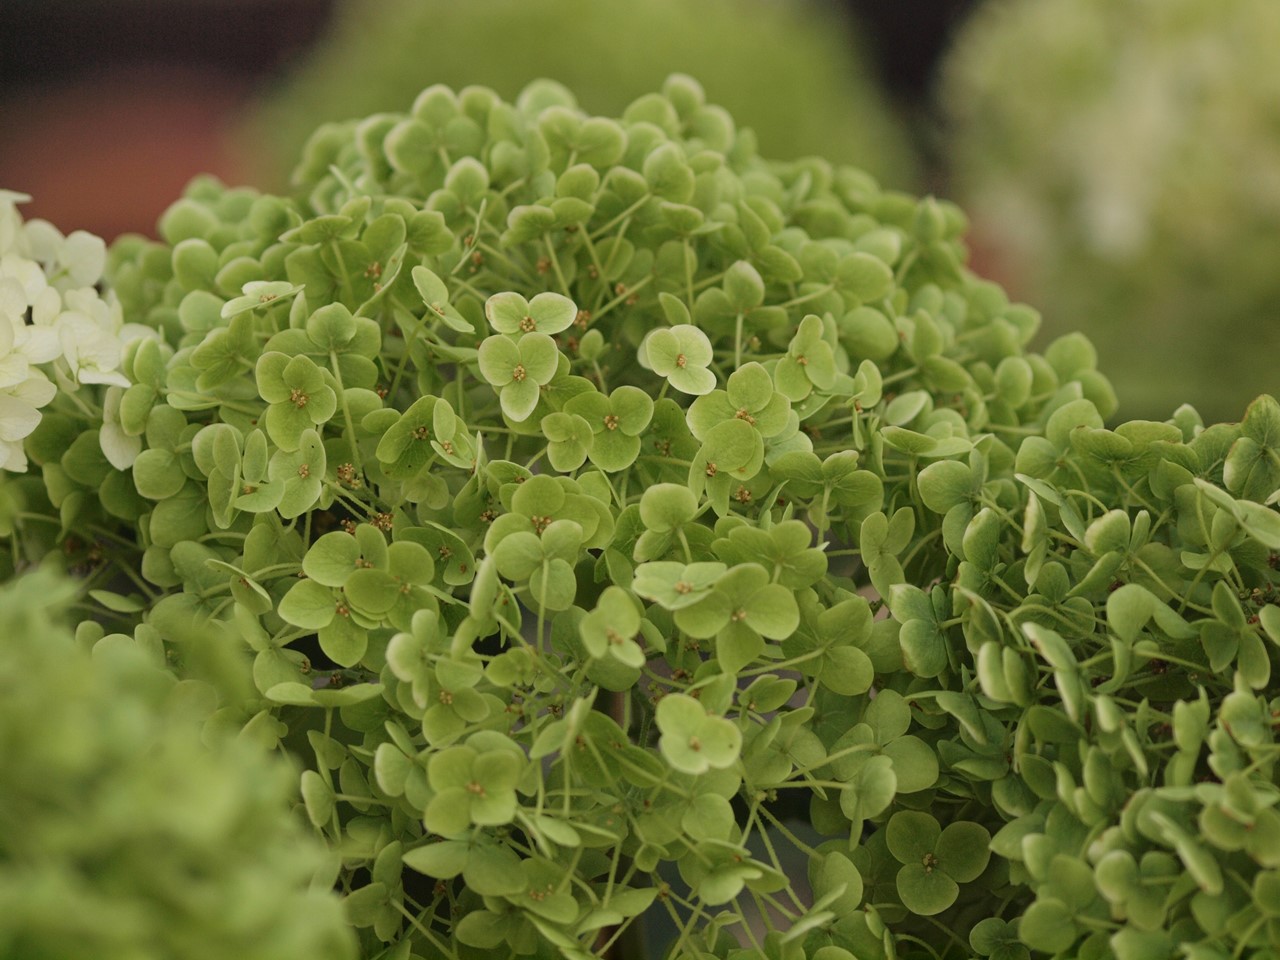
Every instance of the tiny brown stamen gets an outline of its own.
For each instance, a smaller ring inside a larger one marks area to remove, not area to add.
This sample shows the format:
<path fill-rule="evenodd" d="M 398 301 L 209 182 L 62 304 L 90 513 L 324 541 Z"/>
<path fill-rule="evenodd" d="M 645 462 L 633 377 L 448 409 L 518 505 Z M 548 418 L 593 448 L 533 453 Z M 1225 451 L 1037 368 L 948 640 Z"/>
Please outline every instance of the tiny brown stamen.
<path fill-rule="evenodd" d="M 619 421 L 618 416 L 611 414 L 605 416 L 603 421 L 606 429 L 613 431 L 617 429 L 619 425 Z"/>
<path fill-rule="evenodd" d="M 512 371 L 512 380 L 516 382 L 520 382 L 526 379 L 527 373 L 523 364 L 517 364 Z"/>
<path fill-rule="evenodd" d="M 299 388 L 292 388 L 289 400 L 299 408 L 305 407 L 309 401 L 309 395 Z"/>

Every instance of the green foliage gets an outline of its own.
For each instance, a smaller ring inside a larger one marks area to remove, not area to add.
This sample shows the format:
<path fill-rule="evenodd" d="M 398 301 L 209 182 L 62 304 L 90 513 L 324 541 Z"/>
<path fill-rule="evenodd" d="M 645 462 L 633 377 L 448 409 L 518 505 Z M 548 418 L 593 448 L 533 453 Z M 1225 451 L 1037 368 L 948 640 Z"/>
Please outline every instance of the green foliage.
<path fill-rule="evenodd" d="M 1163 417 L 1191 396 L 1206 417 L 1231 418 L 1257 393 L 1275 390 L 1273 357 L 1280 348 L 1274 305 L 1280 293 L 1280 243 L 1274 226 L 1280 216 L 1280 184 L 1267 173 L 1280 165 L 1280 137 L 1274 120 L 1280 95 L 1273 54 L 1280 42 L 1280 8 L 1268 0 L 1166 0 L 995 0 L 980 5 L 959 33 L 940 77 L 939 95 L 950 127 L 947 152 L 953 171 L 951 191 L 972 217 L 993 269 L 1001 269 L 1020 295 L 1052 307 L 1052 332 L 1082 330 L 1099 346 L 1103 370 L 1124 378 L 1124 402 L 1131 415 Z"/>
<path fill-rule="evenodd" d="M 15 562 L 76 563 L 98 615 L 178 658 L 212 645 L 251 664 L 253 686 L 225 714 L 229 724 L 264 716 L 308 767 L 300 782 L 307 816 L 341 863 L 337 881 L 365 957 L 600 956 L 613 944 L 675 960 L 1027 957 L 1270 957 L 1280 944 L 1274 900 L 1279 847 L 1275 675 L 1280 640 L 1277 402 L 1261 397 L 1240 423 L 1205 427 L 1194 410 L 1109 427 L 1116 400 L 1082 336 L 1027 353 L 1040 318 L 964 267 L 963 217 L 952 205 L 883 192 L 866 174 L 813 161 L 766 163 L 684 77 L 614 119 L 584 117 L 555 85 L 534 84 L 511 106 L 485 90 L 427 89 L 410 111 L 331 129 L 311 142 L 291 198 L 262 197 L 199 180 L 161 222 L 165 242 L 121 241 L 110 253 L 110 278 L 128 316 L 162 335 L 129 348 L 120 429 L 143 445 L 126 488 L 95 452 L 105 410 L 56 401 L 25 445 L 33 472 L 0 488 Z M 184 263 L 193 239 L 216 251 L 218 272 Z M 234 363 L 199 359 L 230 338 Z"/>
<path fill-rule="evenodd" d="M 354 956 L 354 939 L 344 925 L 340 902 L 323 887 L 334 875 L 321 845 L 287 811 L 295 794 L 296 771 L 262 749 L 282 732 L 278 721 L 264 713 L 251 717 L 220 703 L 217 686 L 191 678 L 178 683 L 164 667 L 164 644 L 144 626 L 133 636 L 109 634 L 87 622 L 75 636 L 49 609 L 74 597 L 71 584 L 42 571 L 5 586 L 0 598 L 0 824 L 0 954 L 26 958 L 89 956 L 111 960 L 137 957 L 142 946 L 153 955 L 213 958 L 234 954 L 252 958 L 346 958 Z"/>

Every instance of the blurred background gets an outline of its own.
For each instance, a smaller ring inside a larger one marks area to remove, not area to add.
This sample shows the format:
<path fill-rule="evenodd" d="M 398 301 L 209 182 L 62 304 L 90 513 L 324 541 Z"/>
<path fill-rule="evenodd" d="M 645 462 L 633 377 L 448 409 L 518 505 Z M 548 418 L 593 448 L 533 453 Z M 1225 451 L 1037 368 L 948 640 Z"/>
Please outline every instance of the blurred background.
<path fill-rule="evenodd" d="M 1099 345 L 1100 366 L 1116 382 L 1123 417 L 1164 418 L 1188 400 L 1209 420 L 1237 419 L 1254 394 L 1280 391 L 1280 73 L 1273 65 L 1280 42 L 1280 4 L 1273 0 L 351 0 L 5 0 L 0 5 L 0 186 L 32 194 L 26 214 L 112 238 L 126 232 L 153 233 L 156 218 L 197 172 L 281 192 L 306 135 L 321 122 L 406 108 L 424 85 L 485 83 L 509 98 L 538 75 L 563 81 L 589 111 L 615 114 L 674 70 L 698 76 L 710 97 L 756 131 L 763 154 L 783 159 L 813 153 L 869 169 L 886 187 L 953 197 L 972 217 L 973 266 L 1044 312 L 1042 340 L 1081 328 Z"/>

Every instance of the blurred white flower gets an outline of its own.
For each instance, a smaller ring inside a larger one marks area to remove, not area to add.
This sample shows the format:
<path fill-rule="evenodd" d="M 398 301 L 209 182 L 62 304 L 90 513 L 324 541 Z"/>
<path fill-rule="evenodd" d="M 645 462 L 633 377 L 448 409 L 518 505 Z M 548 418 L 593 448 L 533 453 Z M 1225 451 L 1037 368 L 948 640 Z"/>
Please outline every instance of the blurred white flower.
<path fill-rule="evenodd" d="M 119 369 L 127 342 L 142 336 L 157 335 L 148 327 L 124 323 L 121 308 L 113 295 L 102 296 L 96 288 L 106 264 L 106 244 L 99 238 L 80 230 L 65 236 L 53 225 L 40 219 L 24 223 L 16 205 L 30 198 L 23 194 L 0 189 L 0 469 L 24 471 L 27 464 L 22 442 L 40 425 L 40 409 L 54 400 L 60 390 L 70 393 L 85 385 L 109 386 L 104 402 L 110 409 L 106 427 L 99 434 L 105 456 L 121 470 L 132 464 L 138 439 L 124 437 L 117 418 L 120 391 L 131 383 Z"/>

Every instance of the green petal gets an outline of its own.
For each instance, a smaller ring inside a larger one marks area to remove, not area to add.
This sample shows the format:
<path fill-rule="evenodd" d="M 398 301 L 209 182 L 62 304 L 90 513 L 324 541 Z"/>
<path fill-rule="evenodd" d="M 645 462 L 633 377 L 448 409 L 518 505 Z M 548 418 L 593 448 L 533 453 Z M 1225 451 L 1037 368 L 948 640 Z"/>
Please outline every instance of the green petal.
<path fill-rule="evenodd" d="M 959 888 L 954 880 L 936 868 L 930 871 L 921 863 L 911 863 L 903 866 L 897 874 L 896 883 L 898 894 L 909 911 L 922 916 L 933 916 L 945 910 L 955 902 L 959 894 Z"/>
<path fill-rule="evenodd" d="M 717 634 L 715 643 L 716 657 L 723 672 L 731 674 L 736 674 L 759 657 L 765 651 L 765 642 L 756 630 L 744 623 L 732 621 Z"/>
<path fill-rule="evenodd" d="M 494 386 L 502 386 L 512 381 L 512 372 L 521 361 L 520 353 L 515 342 L 504 335 L 487 337 L 479 346 L 477 358 L 480 371 L 485 380 Z"/>
<path fill-rule="evenodd" d="M 675 622 L 678 628 L 695 638 L 702 639 L 713 637 L 729 623 L 734 610 L 728 597 L 718 591 L 710 594 L 700 601 L 690 606 L 683 606 L 675 611 Z"/>
<path fill-rule="evenodd" d="M 742 408 L 754 412 L 762 409 L 767 405 L 774 393 L 772 378 L 761 364 L 753 361 L 745 364 L 729 376 L 726 389 L 728 402 L 735 409 Z"/>
<path fill-rule="evenodd" d="M 559 360 L 559 352 L 554 341 L 547 334 L 535 333 L 526 335 L 516 344 L 521 362 L 525 368 L 527 378 L 541 385 L 548 383 L 555 375 Z"/>
<path fill-rule="evenodd" d="M 314 581 L 328 587 L 341 587 L 349 575 L 357 569 L 357 561 L 360 555 L 359 547 L 354 537 L 344 531 L 335 531 L 322 536 L 313 543 L 303 560 L 303 571 Z"/>
<path fill-rule="evenodd" d="M 741 749 L 742 739 L 741 730 L 728 719 L 717 717 L 706 717 L 697 732 L 701 751 L 709 766 L 720 770 L 733 765 L 737 760 Z"/>
<path fill-rule="evenodd" d="M 463 788 L 451 788 L 438 793 L 428 805 L 423 818 L 425 827 L 431 832 L 446 837 L 461 835 L 467 831 L 472 824 L 471 813 L 473 795 Z"/>
<path fill-rule="evenodd" d="M 774 371 L 774 376 L 778 391 L 793 401 L 802 400 L 812 392 L 812 384 L 807 375 L 806 368 L 802 366 L 793 358 L 787 356 L 780 359 Z"/>
<path fill-rule="evenodd" d="M 387 571 L 376 569 L 357 569 L 347 580 L 344 586 L 344 591 L 352 606 L 363 613 L 378 616 L 389 612 L 399 596 L 400 584 Z"/>
<path fill-rule="evenodd" d="M 618 427 L 621 432 L 630 436 L 637 436 L 645 430 L 652 418 L 654 406 L 652 398 L 648 394 L 636 387 L 623 386 L 614 390 L 610 396 L 610 402 L 613 412 L 618 418 Z"/>
<path fill-rule="evenodd" d="M 535 330 L 540 333 L 549 334 L 559 333 L 571 326 L 576 318 L 578 310 L 573 301 L 557 293 L 551 292 L 537 294 L 529 303 L 529 312 L 536 324 Z"/>
<path fill-rule="evenodd" d="M 309 580 L 302 580 L 292 586 L 280 602 L 278 610 L 279 616 L 288 623 L 301 628 L 316 630 L 325 626 L 335 617 L 337 605 L 333 592 L 319 583 Z"/>
<path fill-rule="evenodd" d="M 349 616 L 335 616 L 328 625 L 320 629 L 318 637 L 322 652 L 341 667 L 352 667 L 360 661 L 367 649 L 368 635 L 364 629 L 353 623 Z"/>
<path fill-rule="evenodd" d="M 267 410 L 265 417 L 265 426 L 272 441 L 282 450 L 293 452 L 299 449 L 302 432 L 314 425 L 306 409 L 286 400 L 285 402 L 272 404 Z"/>
<path fill-rule="evenodd" d="M 675 368 L 668 376 L 668 380 L 673 388 L 688 395 L 699 396 L 709 394 L 716 388 L 717 380 L 715 374 L 704 367 L 687 366 L 683 368 Z"/>
<path fill-rule="evenodd" d="M 934 854 L 936 845 L 941 834 L 941 829 L 936 819 L 929 814 L 918 811 L 905 810 L 895 813 L 886 826 L 885 840 L 889 850 L 901 864 L 921 864 L 926 856 Z"/>
<path fill-rule="evenodd" d="M 441 792 L 451 789 L 464 790 L 473 780 L 472 768 L 477 756 L 476 751 L 466 746 L 455 746 L 442 751 L 431 757 L 428 766 L 428 778 L 432 789 Z"/>
<path fill-rule="evenodd" d="M 522 332 L 521 324 L 529 314 L 529 304 L 522 295 L 512 292 L 503 292 L 490 296 L 485 305 L 485 314 L 491 326 L 500 333 L 505 334 L 516 335 Z"/>
<path fill-rule="evenodd" d="M 959 883 L 967 883 L 977 878 L 986 868 L 990 858 L 990 833 L 979 824 L 967 821 L 958 821 L 950 824 L 943 830 L 935 848 L 941 869 Z"/>
<path fill-rule="evenodd" d="M 610 473 L 620 472 L 633 464 L 640 451 L 641 443 L 639 437 L 626 435 L 620 430 L 606 430 L 596 434 L 588 455 L 593 464 Z"/>
<path fill-rule="evenodd" d="M 260 396 L 270 404 L 289 400 L 290 388 L 284 384 L 283 373 L 290 361 L 289 355 L 278 352 L 267 352 L 260 357 L 255 366 L 255 375 Z"/>
<path fill-rule="evenodd" d="M 753 597 L 746 608 L 746 623 L 765 637 L 776 640 L 781 640 L 791 636 L 799 625 L 799 610 L 793 592 L 776 584 L 767 585 Z"/>
<path fill-rule="evenodd" d="M 520 381 L 512 381 L 503 387 L 500 394 L 500 403 L 503 411 L 512 421 L 520 422 L 529 418 L 537 407 L 540 396 L 540 386 L 530 377 Z"/>

